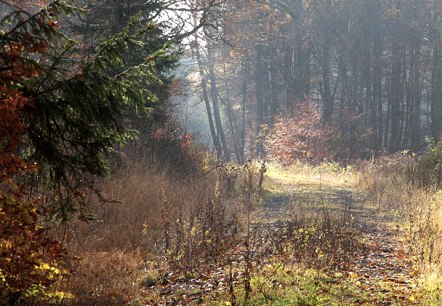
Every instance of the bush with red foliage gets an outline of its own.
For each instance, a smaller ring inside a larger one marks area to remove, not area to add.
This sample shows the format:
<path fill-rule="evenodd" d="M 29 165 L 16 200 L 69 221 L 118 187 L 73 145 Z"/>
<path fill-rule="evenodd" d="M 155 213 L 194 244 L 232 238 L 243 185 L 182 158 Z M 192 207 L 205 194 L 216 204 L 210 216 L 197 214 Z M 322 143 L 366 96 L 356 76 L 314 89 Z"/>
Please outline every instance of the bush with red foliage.
<path fill-rule="evenodd" d="M 23 145 L 26 123 L 23 117 L 24 107 L 34 108 L 31 98 L 27 97 L 22 90 L 21 81 L 38 77 L 44 71 L 28 58 L 37 58 L 46 51 L 49 42 L 38 36 L 40 30 L 48 35 L 56 26 L 45 22 L 48 18 L 46 11 L 33 16 L 37 21 L 32 35 L 28 32 L 11 31 L 5 35 L 0 50 L 0 182 L 0 303 L 15 305 L 20 303 L 27 304 L 54 301 L 56 296 L 49 294 L 47 290 L 51 284 L 55 283 L 64 272 L 61 267 L 64 263 L 66 256 L 64 246 L 59 242 L 48 237 L 46 228 L 42 226 L 41 221 L 46 212 L 44 208 L 42 199 L 31 192 L 31 187 L 28 183 L 29 176 L 37 169 L 37 164 L 25 161 L 20 155 L 20 149 Z"/>
<path fill-rule="evenodd" d="M 330 140 L 333 134 L 333 129 L 323 124 L 321 118 L 321 110 L 315 103 L 309 100 L 305 100 L 297 104 L 294 109 L 290 110 L 284 115 L 278 115 L 275 120 L 272 130 L 265 144 L 266 149 L 271 158 L 285 165 L 292 164 L 299 161 L 301 162 L 316 163 L 332 158 L 332 152 L 330 144 Z"/>

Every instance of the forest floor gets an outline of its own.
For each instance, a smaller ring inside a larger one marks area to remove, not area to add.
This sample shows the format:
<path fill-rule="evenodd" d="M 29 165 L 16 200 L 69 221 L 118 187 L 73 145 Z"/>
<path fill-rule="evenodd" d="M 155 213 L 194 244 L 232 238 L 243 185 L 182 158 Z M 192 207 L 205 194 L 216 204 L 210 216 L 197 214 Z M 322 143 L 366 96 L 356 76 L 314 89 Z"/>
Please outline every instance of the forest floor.
<path fill-rule="evenodd" d="M 269 198 L 265 201 L 261 212 L 266 220 L 284 220 L 290 212 L 298 207 L 298 214 L 304 214 L 309 211 L 319 211 L 323 214 L 333 216 L 331 222 L 345 222 L 347 229 L 357 240 L 354 250 L 348 250 L 348 262 L 337 265 L 331 265 L 331 269 L 321 267 L 326 276 L 326 280 L 314 294 L 313 303 L 328 305 L 332 304 L 341 305 L 406 305 L 419 304 L 420 295 L 416 278 L 417 273 L 413 268 L 401 230 L 394 215 L 384 214 L 373 206 L 358 189 L 357 174 L 337 172 L 294 173 L 278 170 L 271 170 L 268 175 L 268 179 L 274 187 L 271 191 Z M 331 245 L 329 252 L 333 253 L 338 246 Z"/>
<path fill-rule="evenodd" d="M 358 175 L 349 171 L 333 171 L 289 170 L 270 166 L 267 172 L 261 204 L 249 216 L 249 229 L 236 248 L 228 252 L 221 259 L 211 262 L 194 263 L 192 269 L 175 271 L 157 266 L 149 278 L 156 280 L 147 283 L 140 295 L 132 304 L 137 305 L 151 304 L 164 305 L 240 305 L 244 304 L 255 305 L 423 305 L 423 295 L 419 289 L 418 273 L 414 270 L 400 227 L 391 214 L 383 214 L 369 203 L 363 193 L 358 190 Z"/>

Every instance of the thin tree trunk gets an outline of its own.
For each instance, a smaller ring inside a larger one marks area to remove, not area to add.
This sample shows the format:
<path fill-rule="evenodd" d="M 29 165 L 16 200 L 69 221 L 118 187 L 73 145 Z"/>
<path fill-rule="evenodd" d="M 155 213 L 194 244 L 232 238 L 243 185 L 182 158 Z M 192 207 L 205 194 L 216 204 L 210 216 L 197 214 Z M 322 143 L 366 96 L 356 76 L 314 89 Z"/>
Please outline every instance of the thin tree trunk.
<path fill-rule="evenodd" d="M 280 88 L 279 87 L 278 73 L 276 65 L 273 61 L 270 61 L 269 66 L 269 74 L 271 93 L 270 119 L 271 118 L 272 119 L 277 115 L 280 110 L 281 106 L 281 103 L 279 95 Z"/>
<path fill-rule="evenodd" d="M 203 68 L 203 65 L 199 49 L 199 45 L 197 39 L 195 39 L 195 43 L 194 47 L 192 51 L 195 56 L 196 56 L 201 80 L 202 95 L 205 105 L 208 118 L 208 121 L 212 138 L 218 158 L 221 158 L 222 154 L 222 150 L 218 135 L 217 135 L 214 123 L 213 118 L 208 92 L 207 83 L 207 78 Z"/>
<path fill-rule="evenodd" d="M 374 156 L 377 150 L 377 109 L 373 97 L 373 87 L 372 66 L 371 62 L 372 58 L 372 52 L 371 48 L 373 40 L 373 26 L 371 22 L 370 23 L 370 18 L 373 18 L 373 14 L 372 10 L 368 10 L 367 15 L 365 34 L 366 38 L 363 43 L 364 52 L 363 73 L 363 87 L 361 87 L 365 89 L 365 109 L 367 110 L 369 118 L 368 127 L 371 131 L 371 133 L 369 137 L 370 157 Z M 370 5 L 369 9 L 372 7 Z"/>
<path fill-rule="evenodd" d="M 242 163 L 240 149 L 240 144 L 238 141 L 238 128 L 235 114 L 231 105 L 231 101 L 228 99 L 223 99 L 220 95 L 219 97 L 222 102 L 222 105 L 226 108 L 229 125 L 230 130 L 233 144 L 235 157 L 238 163 Z"/>
<path fill-rule="evenodd" d="M 214 115 L 216 128 L 220 139 L 224 158 L 226 161 L 230 161 L 230 155 L 225 136 L 224 129 L 222 123 L 220 108 L 218 97 L 219 95 L 217 87 L 216 77 L 214 69 L 214 61 L 212 57 L 210 44 L 207 49 L 208 55 L 208 61 L 210 80 L 211 93 L 213 108 Z"/>
<path fill-rule="evenodd" d="M 442 4 L 438 8 L 435 0 L 435 13 L 436 11 L 435 17 L 432 36 L 434 45 L 433 49 L 432 66 L 432 76 L 431 85 L 432 89 L 431 102 L 431 127 L 432 135 L 435 141 L 439 141 L 442 136 L 442 32 L 442 20 L 441 22 L 442 14 Z"/>
<path fill-rule="evenodd" d="M 332 124 L 333 111 L 334 105 L 333 101 L 330 81 L 331 75 L 331 49 L 330 45 L 331 43 L 330 38 L 328 34 L 324 41 L 323 50 L 323 61 L 322 65 L 323 79 L 323 88 L 322 92 L 323 108 L 323 122 L 328 125 Z"/>
<path fill-rule="evenodd" d="M 382 151 L 383 137 L 383 111 L 382 88 L 382 59 L 383 39 L 382 35 L 379 29 L 376 30 L 377 34 L 375 39 L 374 48 L 374 58 L 373 81 L 373 102 L 377 107 L 377 119 L 376 128 L 374 132 L 376 133 L 376 153 L 378 154 Z"/>
<path fill-rule="evenodd" d="M 221 101 L 227 112 L 228 119 L 229 123 L 231 137 L 231 141 L 233 145 L 234 151 L 235 156 L 238 163 L 242 163 L 241 150 L 241 141 L 237 118 L 233 109 L 231 100 L 229 98 L 223 99 L 220 94 L 219 98 Z M 227 90 L 229 85 L 226 77 L 224 86 Z M 226 65 L 224 63 L 223 67 L 224 71 L 224 75 L 227 75 Z"/>
<path fill-rule="evenodd" d="M 392 49 L 392 60 L 391 83 L 390 95 L 391 115 L 391 131 L 389 151 L 390 153 L 394 153 L 399 150 L 400 138 L 401 107 L 400 102 L 401 104 L 401 70 L 402 72 L 401 65 L 400 46 L 398 42 L 394 42 Z"/>
<path fill-rule="evenodd" d="M 243 97 L 242 106 L 242 119 L 241 140 L 241 162 L 245 162 L 245 154 L 246 132 L 246 111 L 247 99 L 248 91 L 247 93 L 248 85 L 248 77 L 247 60 L 245 60 L 243 66 L 244 64 L 244 78 L 242 92 Z"/>
<path fill-rule="evenodd" d="M 412 96 L 410 128 L 411 132 L 411 147 L 412 151 L 416 152 L 420 149 L 421 143 L 421 89 L 421 78 L 420 67 L 419 63 L 421 51 L 421 46 L 420 42 L 416 42 L 414 45 L 412 57 L 412 71 L 410 71 L 410 77 L 412 80 L 412 91 L 411 89 Z"/>
<path fill-rule="evenodd" d="M 255 47 L 256 56 L 255 69 L 255 80 L 256 86 L 255 90 L 256 94 L 256 149 L 258 157 L 262 157 L 264 153 L 263 145 L 261 139 L 261 127 L 263 123 L 264 115 L 263 85 L 263 78 L 262 80 L 264 70 L 263 67 L 263 53 L 261 44 Z"/>

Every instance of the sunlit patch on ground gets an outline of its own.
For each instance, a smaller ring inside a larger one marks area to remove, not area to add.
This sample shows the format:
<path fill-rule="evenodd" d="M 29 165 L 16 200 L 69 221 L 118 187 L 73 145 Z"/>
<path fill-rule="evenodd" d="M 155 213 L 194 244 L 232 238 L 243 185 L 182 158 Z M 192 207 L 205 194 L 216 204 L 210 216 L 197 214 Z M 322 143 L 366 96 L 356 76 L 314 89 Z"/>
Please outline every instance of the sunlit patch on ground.
<path fill-rule="evenodd" d="M 189 274 L 181 272 L 164 276 L 161 286 L 155 285 L 146 288 L 143 294 L 153 300 L 158 299 L 165 302 L 211 305 L 240 305 L 246 303 L 250 305 L 423 305 L 438 305 L 441 280 L 437 273 L 421 282 L 419 272 L 415 269 L 412 256 L 402 235 L 402 230 L 393 225 L 387 213 L 381 213 L 358 188 L 360 174 L 350 169 L 299 166 L 287 168 L 268 165 L 264 187 L 265 192 L 261 203 L 252 213 L 249 238 L 246 244 L 242 243 L 222 256 L 217 264 L 201 264 L 202 268 Z M 251 289 L 246 289 L 248 282 Z"/>

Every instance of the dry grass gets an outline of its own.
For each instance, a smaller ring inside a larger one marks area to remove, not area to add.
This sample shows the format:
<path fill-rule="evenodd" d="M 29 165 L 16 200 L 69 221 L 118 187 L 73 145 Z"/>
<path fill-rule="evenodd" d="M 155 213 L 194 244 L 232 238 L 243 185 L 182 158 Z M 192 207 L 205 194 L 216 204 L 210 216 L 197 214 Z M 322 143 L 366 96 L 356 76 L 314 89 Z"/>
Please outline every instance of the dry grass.
<path fill-rule="evenodd" d="M 284 186 L 303 185 L 312 186 L 320 188 L 328 188 L 351 189 L 357 186 L 360 174 L 351 167 L 344 168 L 334 163 L 324 163 L 318 166 L 314 166 L 306 164 L 296 164 L 286 167 L 281 166 L 277 164 L 270 164 L 267 169 L 266 176 L 265 188 L 274 193 L 280 193 L 284 191 Z"/>
<path fill-rule="evenodd" d="M 399 225 L 417 268 L 423 274 L 422 283 L 436 297 L 442 285 L 442 217 L 440 195 L 414 185 L 403 175 L 402 162 L 390 161 L 361 165 L 360 172 L 330 164 L 314 167 L 300 165 L 284 168 L 273 165 L 268 167 L 265 188 L 275 194 L 293 193 L 293 186 L 301 187 L 296 191 L 310 193 L 309 197 L 301 198 L 288 209 L 289 219 L 279 225 L 269 225 L 261 230 L 250 227 L 250 205 L 257 202 L 259 178 L 256 165 L 249 164 L 242 167 L 227 165 L 215 167 L 203 176 L 189 176 L 185 181 L 170 177 L 170 169 L 159 170 L 151 164 L 139 161 L 130 163 L 101 185 L 108 198 L 119 199 L 118 203 L 98 204 L 92 207 L 98 221 L 90 224 L 75 221 L 64 230 L 71 253 L 81 254 L 82 259 L 75 264 L 75 271 L 66 284 L 66 289 L 77 297 L 70 304 L 95 305 L 120 305 L 137 299 L 145 288 L 159 288 L 179 277 L 194 279 L 204 274 L 208 263 L 225 268 L 236 258 L 241 273 L 233 289 L 240 295 L 244 292 L 244 301 L 252 299 L 256 270 L 271 257 L 320 270 L 331 268 L 342 269 L 359 247 L 359 237 L 354 230 L 354 221 L 346 203 L 334 203 L 335 197 L 328 199 L 337 190 L 349 190 L 362 189 L 381 215 L 395 216 L 393 226 Z M 153 290 L 147 301 L 166 298 Z M 321 190 L 318 196 L 324 196 L 323 201 L 316 201 L 313 190 Z M 236 257 L 221 259 L 222 254 L 230 254 L 237 249 Z M 317 203 L 323 203 L 320 210 L 316 208 Z M 329 206 L 323 204 L 330 200 Z"/>
<path fill-rule="evenodd" d="M 153 283 L 159 282 L 159 278 L 152 278 L 147 263 L 164 261 L 170 270 L 183 269 L 189 272 L 197 270 L 201 261 L 209 262 L 231 247 L 238 239 L 241 225 L 240 220 L 246 206 L 250 204 L 253 196 L 257 194 L 258 179 L 255 167 L 250 164 L 240 167 L 232 165 L 219 166 L 204 175 L 188 177 L 185 181 L 170 177 L 170 169 L 159 170 L 151 164 L 143 161 L 134 161 L 102 183 L 103 194 L 109 199 L 117 199 L 116 203 L 96 204 L 90 208 L 96 218 L 96 222 L 87 223 L 76 221 L 59 230 L 57 234 L 64 237 L 71 254 L 79 254 L 82 258 L 73 265 L 73 274 L 65 283 L 65 290 L 74 294 L 73 304 L 80 302 L 84 305 L 120 305 L 132 299 L 139 293 L 141 284 L 146 282 Z"/>
<path fill-rule="evenodd" d="M 271 164 L 267 170 L 264 188 L 274 195 L 289 195 L 287 206 L 283 216 L 278 216 L 277 224 L 281 221 L 284 225 L 275 232 L 275 236 L 268 239 L 274 250 L 280 255 L 289 254 L 299 262 L 311 267 L 320 268 L 328 267 L 337 264 L 351 256 L 350 254 L 356 251 L 356 232 L 352 229 L 356 221 L 350 209 L 355 200 L 352 195 L 356 188 L 359 180 L 359 174 L 350 167 L 345 169 L 336 164 L 325 163 L 318 166 L 299 164 L 288 167 L 282 167 L 276 164 Z M 349 195 L 339 195 L 343 191 L 350 191 Z M 266 224 L 266 220 L 261 221 Z"/>
<path fill-rule="evenodd" d="M 366 164 L 363 169 L 359 187 L 366 192 L 372 204 L 385 216 L 390 217 L 385 220 L 397 229 L 401 230 L 402 236 L 408 247 L 410 255 L 414 262 L 416 270 L 421 274 L 423 290 L 428 290 L 429 304 L 433 303 L 432 296 L 440 295 L 442 288 L 442 205 L 441 192 L 431 186 L 425 188 L 412 182 L 421 180 L 413 179 L 411 169 L 416 166 L 412 158 L 399 155 L 394 157 L 383 158 L 372 164 Z M 438 297 L 436 303 L 442 302 Z"/>
<path fill-rule="evenodd" d="M 66 288 L 74 297 L 73 299 L 66 301 L 66 304 L 73 305 L 120 305 L 130 300 L 139 290 L 139 284 L 143 280 L 144 274 L 140 266 L 142 259 L 138 252 L 127 252 L 119 250 L 111 252 L 88 252 L 84 254 L 84 257 L 75 264 L 73 273 L 65 284 Z"/>

